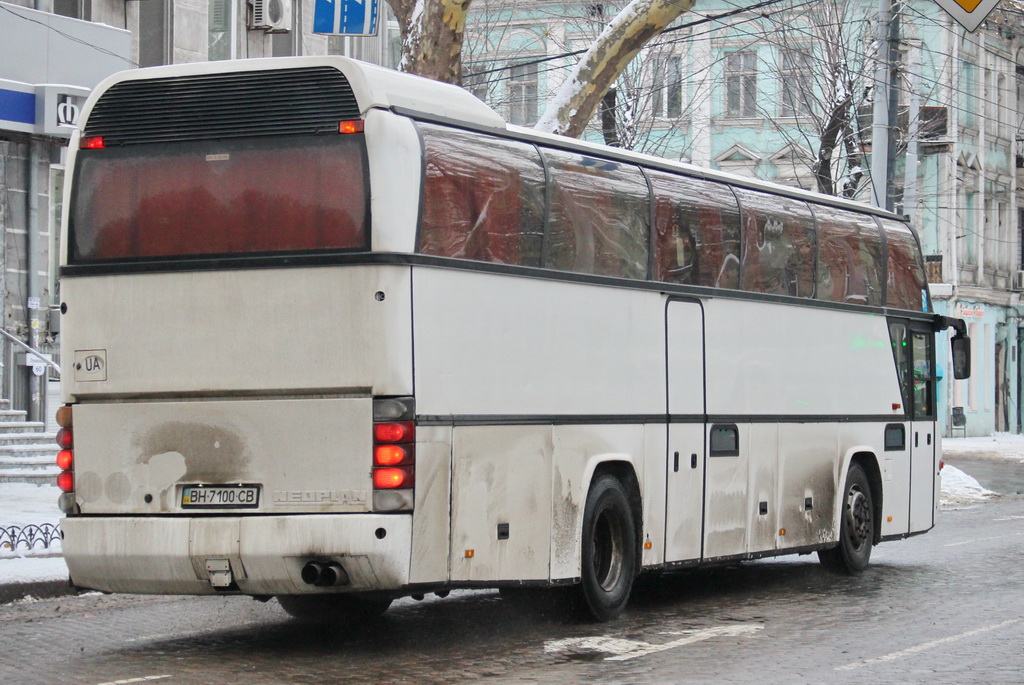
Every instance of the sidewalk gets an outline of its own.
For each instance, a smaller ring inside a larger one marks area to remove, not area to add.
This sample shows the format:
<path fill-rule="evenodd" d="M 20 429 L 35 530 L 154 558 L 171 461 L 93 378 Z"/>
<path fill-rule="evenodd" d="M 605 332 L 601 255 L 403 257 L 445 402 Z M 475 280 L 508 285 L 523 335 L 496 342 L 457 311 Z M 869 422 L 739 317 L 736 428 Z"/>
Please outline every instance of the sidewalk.
<path fill-rule="evenodd" d="M 56 526 L 61 516 L 56 504 L 61 491 L 55 486 L 42 486 L 20 483 L 0 483 L 0 604 L 31 597 L 43 598 L 59 596 L 73 593 L 68 581 L 68 571 L 61 554 L 60 539 L 54 540 L 46 547 L 38 537 L 40 531 L 32 531 L 31 526 Z M 30 549 L 26 539 L 31 532 L 37 533 L 34 543 Z M 44 535 L 49 529 L 43 528 Z"/>
<path fill-rule="evenodd" d="M 75 593 L 68 583 L 68 571 L 61 554 L 61 543 L 57 539 L 44 548 L 38 541 L 30 550 L 24 542 L 13 546 L 3 532 L 46 524 L 57 525 L 61 516 L 56 504 L 60 493 L 56 486 L 43 486 L 15 483 L 0 483 L 0 605 L 29 597 L 42 598 L 56 597 Z M 955 455 L 1016 460 L 1024 466 L 1024 436 L 999 434 L 993 437 L 944 439 L 943 445 L 946 455 Z M 945 507 L 973 505 L 995 494 L 983 489 L 974 478 L 947 464 L 943 472 L 941 505 Z"/>

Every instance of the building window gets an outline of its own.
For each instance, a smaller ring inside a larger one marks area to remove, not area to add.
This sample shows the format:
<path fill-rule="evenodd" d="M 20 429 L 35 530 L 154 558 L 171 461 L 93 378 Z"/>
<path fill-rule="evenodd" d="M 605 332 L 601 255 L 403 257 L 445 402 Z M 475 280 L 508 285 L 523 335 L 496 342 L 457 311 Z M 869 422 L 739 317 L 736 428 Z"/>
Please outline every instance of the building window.
<path fill-rule="evenodd" d="M 653 58 L 653 89 L 652 112 L 655 117 L 676 118 L 681 117 L 682 107 L 682 86 L 681 57 L 677 56 Z"/>
<path fill-rule="evenodd" d="M 173 0 L 148 0 L 138 3 L 139 11 L 139 30 L 138 34 L 139 56 L 138 62 L 140 67 L 157 66 L 173 63 L 172 53 L 173 39 Z"/>
<path fill-rule="evenodd" d="M 232 47 L 233 34 L 232 29 L 233 18 L 232 14 L 233 4 L 230 0 L 209 0 L 208 19 L 208 59 L 212 61 L 221 60 L 228 60 L 233 58 Z"/>
<path fill-rule="evenodd" d="M 804 50 L 784 50 L 781 56 L 781 89 L 780 116 L 791 117 L 810 114 L 811 88 L 811 66 L 812 62 L 810 53 Z"/>
<path fill-rule="evenodd" d="M 510 74 L 508 82 L 509 116 L 510 123 L 518 125 L 532 125 L 538 119 L 538 65 L 536 63 L 514 65 L 510 67 Z"/>
<path fill-rule="evenodd" d="M 92 0 L 53 0 L 53 13 L 62 16 L 89 21 L 92 19 L 91 10 Z"/>
<path fill-rule="evenodd" d="M 757 70 L 756 53 L 748 51 L 730 52 L 726 57 L 726 117 L 752 117 L 756 115 L 757 81 Z"/>
<path fill-rule="evenodd" d="M 478 74 L 474 74 L 463 72 L 462 77 L 462 87 L 484 102 L 488 102 L 489 89 L 490 83 L 489 78 L 494 75 L 484 73 Z M 479 69 L 486 71 L 487 69 L 486 65 L 480 65 Z"/>

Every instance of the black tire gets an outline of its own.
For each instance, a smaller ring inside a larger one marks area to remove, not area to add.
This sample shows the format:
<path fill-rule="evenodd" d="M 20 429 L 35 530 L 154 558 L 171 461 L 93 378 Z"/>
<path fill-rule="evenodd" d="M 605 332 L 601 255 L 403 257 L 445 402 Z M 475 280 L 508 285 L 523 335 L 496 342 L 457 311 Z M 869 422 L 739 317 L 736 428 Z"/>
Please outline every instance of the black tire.
<path fill-rule="evenodd" d="M 637 546 L 634 520 L 627 493 L 621 482 L 613 476 L 605 474 L 596 478 L 591 486 L 587 497 L 583 519 L 580 592 L 583 607 L 592 618 L 601 622 L 612 620 L 622 613 L 629 598 L 636 574 Z"/>
<path fill-rule="evenodd" d="M 282 595 L 277 597 L 279 604 L 292 617 L 306 621 L 321 622 L 337 622 L 345 620 L 364 620 L 378 617 L 388 609 L 393 600 L 390 596 L 333 594 L 312 594 L 310 595 Z"/>
<path fill-rule="evenodd" d="M 847 475 L 841 503 L 839 543 L 836 547 L 818 552 L 820 562 L 829 570 L 838 573 L 852 575 L 862 572 L 868 566 L 874 541 L 875 520 L 873 499 L 868 478 L 863 468 L 859 464 L 853 463 L 850 468 Z"/>

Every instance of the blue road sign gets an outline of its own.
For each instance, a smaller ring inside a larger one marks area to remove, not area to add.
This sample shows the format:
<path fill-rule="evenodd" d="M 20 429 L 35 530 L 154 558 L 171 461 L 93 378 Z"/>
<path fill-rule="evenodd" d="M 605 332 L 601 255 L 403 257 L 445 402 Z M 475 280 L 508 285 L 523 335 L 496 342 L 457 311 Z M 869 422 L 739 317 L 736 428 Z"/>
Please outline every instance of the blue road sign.
<path fill-rule="evenodd" d="M 377 29 L 378 9 L 377 0 L 315 0 L 314 13 L 313 32 L 321 34 L 360 35 L 367 36 L 376 34 Z"/>

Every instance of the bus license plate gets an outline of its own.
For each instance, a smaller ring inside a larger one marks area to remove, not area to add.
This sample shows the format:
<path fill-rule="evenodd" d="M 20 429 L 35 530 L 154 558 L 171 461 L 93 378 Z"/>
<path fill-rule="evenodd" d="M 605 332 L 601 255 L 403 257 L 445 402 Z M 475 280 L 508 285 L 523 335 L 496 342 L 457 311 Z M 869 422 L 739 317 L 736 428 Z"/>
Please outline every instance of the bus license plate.
<path fill-rule="evenodd" d="M 182 490 L 181 503 L 182 508 L 257 508 L 259 504 L 260 485 L 185 485 Z"/>

